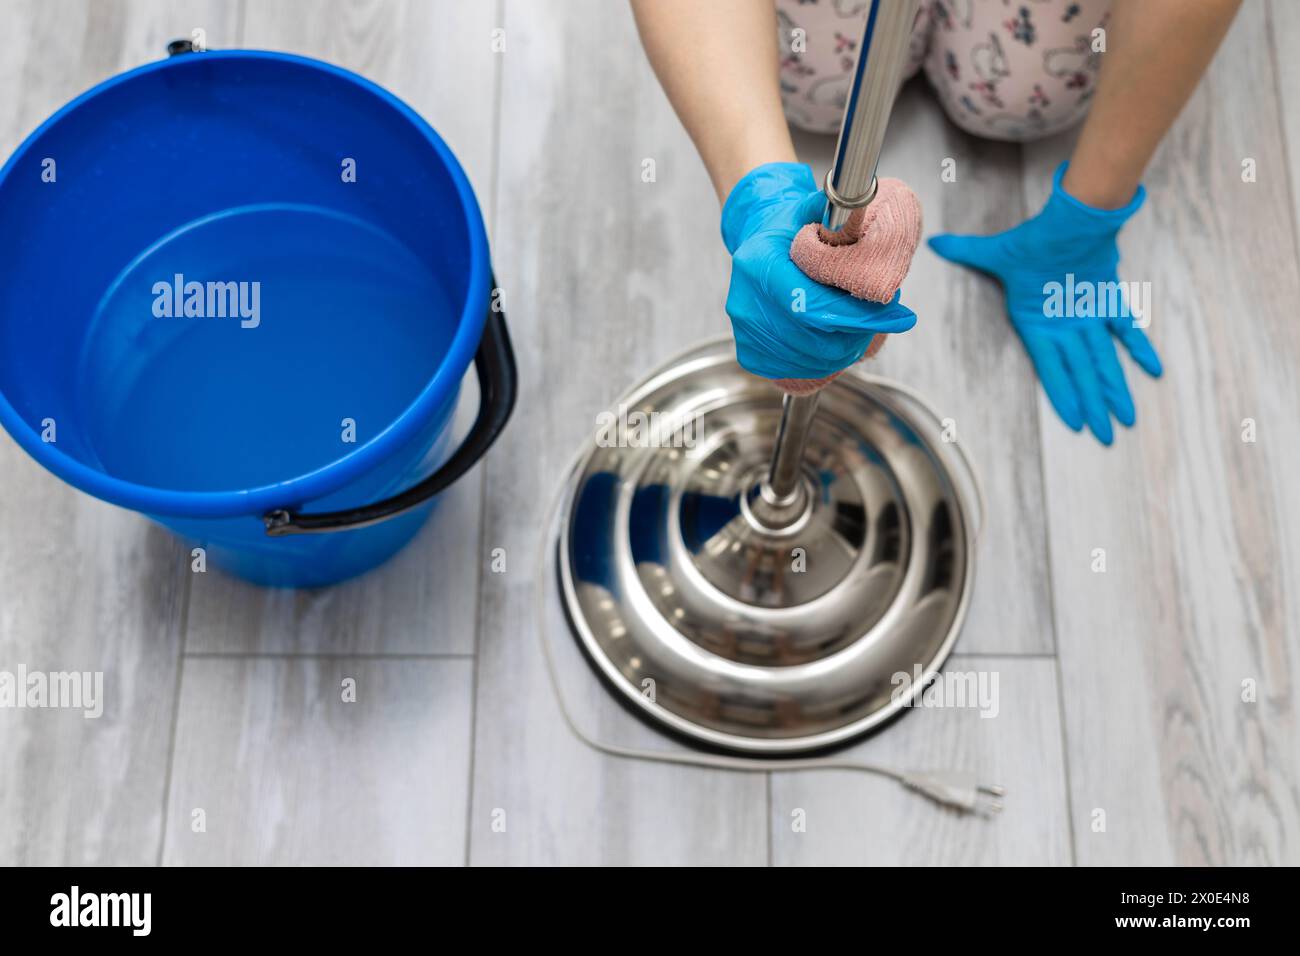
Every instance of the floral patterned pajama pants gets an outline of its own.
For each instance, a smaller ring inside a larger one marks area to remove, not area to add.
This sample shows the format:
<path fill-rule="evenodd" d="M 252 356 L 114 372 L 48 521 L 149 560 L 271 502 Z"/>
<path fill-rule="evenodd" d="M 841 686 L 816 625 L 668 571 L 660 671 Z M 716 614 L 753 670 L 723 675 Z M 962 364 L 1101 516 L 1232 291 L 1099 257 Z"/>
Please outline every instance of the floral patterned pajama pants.
<path fill-rule="evenodd" d="M 996 140 L 1025 141 L 1047 136 L 1077 124 L 1086 113 L 1100 66 L 1100 54 L 1094 51 L 1093 30 L 1104 28 L 1111 0 L 922 0 L 912 35 L 907 78 L 923 68 L 949 118 L 968 133 Z M 792 124 L 812 132 L 838 133 L 868 6 L 867 0 L 776 0 L 781 52 L 780 77 L 786 116 Z"/>

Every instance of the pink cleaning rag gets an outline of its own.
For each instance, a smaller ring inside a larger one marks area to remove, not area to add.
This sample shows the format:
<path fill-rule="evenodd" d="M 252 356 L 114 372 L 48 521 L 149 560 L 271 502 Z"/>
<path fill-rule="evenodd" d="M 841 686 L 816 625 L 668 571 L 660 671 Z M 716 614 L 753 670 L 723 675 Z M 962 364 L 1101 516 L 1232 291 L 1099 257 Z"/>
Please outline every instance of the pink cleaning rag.
<path fill-rule="evenodd" d="M 917 196 L 899 179 L 883 178 L 878 180 L 877 195 L 869 205 L 852 213 L 841 235 L 841 242 L 835 243 L 822 238 L 820 223 L 805 225 L 796 235 L 790 250 L 790 257 L 804 273 L 816 281 L 845 290 L 856 297 L 882 303 L 890 302 L 906 276 L 921 236 L 921 209 Z M 776 384 L 790 394 L 809 394 L 823 387 L 841 373 L 819 379 L 777 379 Z M 885 334 L 874 336 L 863 358 L 873 357 L 884 344 Z"/>

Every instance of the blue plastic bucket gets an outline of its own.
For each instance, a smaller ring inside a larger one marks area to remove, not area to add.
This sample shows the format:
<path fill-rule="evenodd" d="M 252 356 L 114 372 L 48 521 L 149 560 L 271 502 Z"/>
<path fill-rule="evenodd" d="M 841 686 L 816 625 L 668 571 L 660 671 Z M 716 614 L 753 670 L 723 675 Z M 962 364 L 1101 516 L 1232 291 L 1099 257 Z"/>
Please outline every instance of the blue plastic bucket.
<path fill-rule="evenodd" d="M 0 421 L 21 446 L 52 473 L 98 498 L 145 513 L 206 552 L 208 561 L 261 584 L 319 587 L 364 572 L 398 551 L 428 518 L 435 496 L 478 460 L 506 424 L 515 396 L 515 369 L 502 315 L 493 308 L 489 252 L 480 211 L 458 161 L 431 127 L 397 98 L 361 77 L 317 61 L 273 52 L 186 52 L 108 80 L 67 105 L 37 129 L 0 170 L 0 260 L 8 266 L 0 291 Z M 448 426 L 470 361 L 476 363 L 481 395 L 478 419 L 463 443 L 449 456 Z"/>

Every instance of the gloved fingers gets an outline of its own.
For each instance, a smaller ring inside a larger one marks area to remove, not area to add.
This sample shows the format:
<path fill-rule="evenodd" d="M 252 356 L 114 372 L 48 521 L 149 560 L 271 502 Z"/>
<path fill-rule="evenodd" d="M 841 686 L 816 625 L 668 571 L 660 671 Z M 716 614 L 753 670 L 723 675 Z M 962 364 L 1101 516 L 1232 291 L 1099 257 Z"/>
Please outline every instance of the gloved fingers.
<path fill-rule="evenodd" d="M 1062 355 L 1055 341 L 1049 337 L 1022 334 L 1022 339 L 1044 389 L 1055 411 L 1070 429 L 1077 432 L 1081 430 L 1084 420 L 1075 386 L 1064 364 Z"/>
<path fill-rule="evenodd" d="M 857 361 L 866 350 L 875 332 L 873 328 L 861 330 L 824 330 L 807 321 L 804 315 L 793 314 L 763 294 L 757 294 L 748 281 L 733 272 L 733 284 L 726 306 L 738 345 L 738 354 L 744 367 L 753 373 L 774 378 L 819 378 L 847 367 Z"/>
<path fill-rule="evenodd" d="M 774 356 L 792 353 L 808 364 L 820 365 L 818 376 L 830 374 L 856 362 L 868 345 L 875 332 L 874 328 L 862 329 L 823 328 L 803 315 L 776 314 L 767 316 L 769 320 L 761 326 L 761 332 Z"/>
<path fill-rule="evenodd" d="M 1163 369 L 1161 361 L 1149 339 L 1142 330 L 1134 325 L 1130 319 L 1119 319 L 1109 322 L 1110 331 L 1123 343 L 1133 360 L 1145 371 L 1153 377 L 1161 377 Z"/>
<path fill-rule="evenodd" d="M 1117 420 L 1130 428 L 1135 422 L 1135 409 L 1118 356 L 1109 331 L 1099 323 L 1093 322 L 1082 333 L 1098 377 L 1106 404 Z"/>
<path fill-rule="evenodd" d="M 842 290 L 822 284 L 804 274 L 794 262 L 787 257 L 770 265 L 762 280 L 773 301 L 782 307 L 791 321 L 826 332 L 848 332 L 899 333 L 909 331 L 916 323 L 916 314 L 900 303 L 900 293 L 896 292 L 891 302 L 884 304 L 857 298 Z"/>
<path fill-rule="evenodd" d="M 805 330 L 803 334 L 784 336 L 786 343 L 777 354 L 793 352 L 798 362 L 814 373 L 803 377 L 822 377 L 847 368 L 860 360 L 870 345 L 874 333 L 824 332 L 811 333 Z"/>
<path fill-rule="evenodd" d="M 733 328 L 738 347 L 738 359 L 749 372 L 771 378 L 820 378 L 847 367 L 858 361 L 869 345 L 872 337 L 871 332 L 823 332 L 807 328 L 780 315 L 760 314 L 732 316 Z"/>
<path fill-rule="evenodd" d="M 884 306 L 847 296 L 843 298 L 836 297 L 825 306 L 819 301 L 805 312 L 792 314 L 788 318 L 791 322 L 826 333 L 871 334 L 900 334 L 908 331 L 916 325 L 916 313 L 896 300 Z"/>
<path fill-rule="evenodd" d="M 794 352 L 776 353 L 765 343 L 751 336 L 739 336 L 735 337 L 737 361 L 744 369 L 752 374 L 767 378 L 782 378 L 786 377 L 801 378 L 813 376 L 814 366 L 804 363 Z"/>
<path fill-rule="evenodd" d="M 927 243 L 934 252 L 948 261 L 994 275 L 998 275 L 998 265 L 1005 260 L 996 236 L 986 236 L 951 234 L 939 234 L 928 238 Z"/>
<path fill-rule="evenodd" d="M 752 341 L 738 337 L 734 340 L 736 344 L 736 358 L 741 367 L 752 374 L 766 378 L 801 378 L 810 377 L 812 373 L 800 365 L 791 361 L 791 356 L 775 357 L 768 349 L 755 345 Z"/>
<path fill-rule="evenodd" d="M 1079 395 L 1085 419 L 1096 437 L 1105 445 L 1110 445 L 1114 439 L 1109 413 L 1100 382 L 1087 346 L 1082 335 L 1076 334 L 1063 337 L 1060 341 L 1066 367 Z"/>
<path fill-rule="evenodd" d="M 798 207 L 797 218 L 799 227 L 816 222 L 820 222 L 823 218 L 828 200 L 823 190 L 819 190 L 808 195 L 801 200 Z"/>
<path fill-rule="evenodd" d="M 860 359 L 869 344 L 869 340 L 846 351 L 838 350 L 832 358 L 823 353 L 812 354 L 787 348 L 778 351 L 766 350 L 765 367 L 769 370 L 759 373 L 769 378 L 822 378 L 850 367 Z M 746 366 L 747 370 L 756 371 Z"/>
<path fill-rule="evenodd" d="M 824 353 L 808 354 L 787 346 L 774 348 L 770 342 L 751 336 L 736 338 L 737 350 L 737 359 L 741 366 L 753 374 L 772 379 L 820 379 L 849 367 L 861 358 L 870 342 L 869 336 L 844 351 L 837 347 L 835 357 L 829 359 Z"/>

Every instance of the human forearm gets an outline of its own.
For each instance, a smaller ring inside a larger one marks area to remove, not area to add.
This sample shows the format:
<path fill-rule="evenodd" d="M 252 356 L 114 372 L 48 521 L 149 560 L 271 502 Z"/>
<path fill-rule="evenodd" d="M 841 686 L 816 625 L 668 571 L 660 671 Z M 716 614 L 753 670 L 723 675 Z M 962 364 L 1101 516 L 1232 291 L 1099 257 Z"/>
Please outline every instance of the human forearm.
<path fill-rule="evenodd" d="M 744 173 L 763 163 L 795 161 L 796 156 L 782 110 L 778 80 L 777 29 L 773 3 L 761 0 L 632 0 L 632 7 L 645 51 L 668 97 L 701 156 L 721 203 Z"/>
<path fill-rule="evenodd" d="M 1150 158 L 1196 86 L 1227 31 L 1241 0 L 1117 0 L 1112 9 L 1096 95 L 1061 186 L 1072 196 L 1094 207 L 1110 209 L 1120 208 L 1131 200 Z"/>

